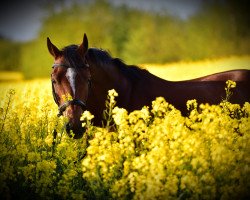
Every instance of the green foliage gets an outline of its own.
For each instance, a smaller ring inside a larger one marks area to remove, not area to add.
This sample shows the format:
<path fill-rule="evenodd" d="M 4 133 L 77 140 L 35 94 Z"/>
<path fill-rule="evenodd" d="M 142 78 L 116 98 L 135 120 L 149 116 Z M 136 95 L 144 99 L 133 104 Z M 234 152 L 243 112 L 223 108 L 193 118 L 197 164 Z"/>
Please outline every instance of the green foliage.
<path fill-rule="evenodd" d="M 20 58 L 19 60 L 20 52 L 20 44 L 17 44 L 13 42 L 4 39 L 0 39 L 0 72 L 1 70 L 6 71 L 19 71 L 20 69 Z"/>
<path fill-rule="evenodd" d="M 22 52 L 20 56 L 20 58 L 22 65 L 22 72 L 24 73 L 25 77 L 25 78 L 44 77 L 49 77 L 50 75 L 50 71 L 52 66 L 53 60 L 47 49 L 46 40 L 46 38 L 43 39 L 41 38 L 38 39 L 30 42 L 23 45 L 22 48 Z"/>
<path fill-rule="evenodd" d="M 151 63 L 164 63 L 172 61 L 187 60 L 193 60 L 226 56 L 234 54 L 249 54 L 250 50 L 250 37 L 243 36 L 239 35 L 235 27 L 237 20 L 228 20 L 229 12 L 227 7 L 219 4 L 209 4 L 200 12 L 186 21 L 167 15 L 160 15 L 153 13 L 130 9 L 124 6 L 118 7 L 114 7 L 105 1 L 96 1 L 96 2 L 80 6 L 74 6 L 59 13 L 50 16 L 45 22 L 39 37 L 35 43 L 31 46 L 26 47 L 26 56 L 28 52 L 38 54 L 37 58 L 27 59 L 23 65 L 28 70 L 24 70 L 27 77 L 40 75 L 44 76 L 49 73 L 49 67 L 51 63 L 50 55 L 46 51 L 46 44 L 45 40 L 48 35 L 54 43 L 60 47 L 73 43 L 80 43 L 84 32 L 89 36 L 90 46 L 102 48 L 109 50 L 113 56 L 121 58 L 130 64 Z M 38 67 L 30 70 L 31 65 Z M 40 67 L 42 62 L 45 68 Z"/>
<path fill-rule="evenodd" d="M 129 8 L 125 6 L 114 6 L 104 0 L 97 0 L 82 5 L 74 3 L 72 7 L 63 9 L 59 12 L 53 12 L 53 6 L 59 5 L 61 1 L 57 1 L 49 5 L 48 9 L 50 14 L 44 21 L 41 29 L 38 38 L 26 44 L 22 44 L 20 50 L 14 46 L 0 43 L 1 47 L 4 47 L 0 49 L 1 55 L 0 60 L 2 64 L 0 69 L 19 69 L 21 68 L 26 78 L 39 77 L 48 77 L 53 60 L 47 51 L 46 42 L 46 38 L 49 37 L 55 45 L 61 48 L 66 45 L 71 44 L 80 44 L 84 33 L 87 33 L 90 46 L 105 49 L 112 53 L 113 57 L 118 57 L 124 60 L 129 64 L 156 63 L 163 63 L 182 60 L 197 60 L 207 58 L 212 58 L 229 56 L 234 55 L 245 55 L 250 53 L 250 39 L 248 21 L 248 10 L 245 5 L 245 0 L 235 2 L 230 0 L 224 1 L 211 1 L 203 2 L 204 6 L 200 12 L 186 20 L 182 20 L 176 17 L 166 14 L 160 14 Z"/>

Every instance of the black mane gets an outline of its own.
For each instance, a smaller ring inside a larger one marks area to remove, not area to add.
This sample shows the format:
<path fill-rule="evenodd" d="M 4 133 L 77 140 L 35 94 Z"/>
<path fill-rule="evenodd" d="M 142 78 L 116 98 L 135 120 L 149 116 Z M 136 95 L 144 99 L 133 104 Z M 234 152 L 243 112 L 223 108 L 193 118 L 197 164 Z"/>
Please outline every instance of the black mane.
<path fill-rule="evenodd" d="M 101 49 L 95 48 L 89 48 L 86 55 L 86 59 L 99 66 L 103 67 L 104 69 L 108 66 L 113 66 L 118 68 L 121 73 L 132 81 L 134 81 L 138 80 L 142 77 L 142 73 L 144 73 L 148 71 L 146 70 L 134 65 L 129 65 L 125 64 L 122 60 L 118 58 L 114 58 L 106 51 Z M 75 68 L 81 67 L 85 65 L 84 62 L 81 57 L 77 52 L 78 45 L 70 45 L 63 48 L 62 51 L 66 63 L 65 64 Z"/>
<path fill-rule="evenodd" d="M 118 58 L 114 58 L 106 51 L 101 49 L 95 48 L 90 48 L 88 49 L 87 58 L 89 59 L 93 62 L 97 64 L 99 66 L 101 66 L 105 68 L 105 66 L 109 66 L 111 65 L 117 67 L 122 74 L 123 74 L 131 80 L 134 81 L 139 80 L 143 72 L 144 73 L 148 71 L 146 70 L 134 65 L 129 65 L 125 64 L 122 60 Z"/>

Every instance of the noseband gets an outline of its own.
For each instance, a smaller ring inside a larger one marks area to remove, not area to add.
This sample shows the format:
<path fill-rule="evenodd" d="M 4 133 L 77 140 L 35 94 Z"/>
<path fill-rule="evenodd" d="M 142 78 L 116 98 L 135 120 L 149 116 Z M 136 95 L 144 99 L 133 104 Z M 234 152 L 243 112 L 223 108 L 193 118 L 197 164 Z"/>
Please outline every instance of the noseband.
<path fill-rule="evenodd" d="M 62 116 L 64 111 L 65 111 L 68 106 L 72 105 L 76 105 L 81 107 L 83 111 L 84 109 L 85 111 L 86 107 L 87 107 L 86 102 L 83 101 L 78 99 L 72 99 L 74 100 L 69 100 L 65 102 L 61 105 L 58 107 L 58 111 L 59 111 L 57 115 L 58 117 Z M 57 95 L 54 88 L 53 83 L 52 84 L 52 92 L 54 100 L 57 105 L 59 105 L 59 103 Z M 69 68 L 71 67 L 65 64 L 60 64 L 60 63 L 58 64 L 54 64 L 53 63 L 52 68 L 58 67 L 62 67 Z M 88 80 L 88 87 L 90 91 L 91 84 L 91 80 Z"/>

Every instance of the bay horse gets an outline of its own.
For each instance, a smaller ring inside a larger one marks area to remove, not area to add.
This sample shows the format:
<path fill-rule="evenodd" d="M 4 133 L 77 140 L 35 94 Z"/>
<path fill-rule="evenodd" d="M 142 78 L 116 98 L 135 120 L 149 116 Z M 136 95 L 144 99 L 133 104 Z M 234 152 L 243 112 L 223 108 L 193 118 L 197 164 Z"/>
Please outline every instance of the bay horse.
<path fill-rule="evenodd" d="M 157 97 L 161 96 L 165 98 L 167 102 L 173 105 L 184 114 L 187 113 L 186 104 L 187 100 L 196 99 L 198 103 L 202 103 L 217 104 L 221 102 L 223 96 L 225 96 L 225 82 L 229 79 L 237 82 L 237 86 L 230 100 L 233 103 L 237 103 L 242 105 L 246 101 L 250 102 L 250 70 L 236 70 L 214 74 L 199 78 L 185 81 L 168 81 L 160 78 L 150 73 L 146 70 L 133 65 L 126 65 L 120 58 L 114 58 L 106 51 L 96 48 L 89 48 L 86 34 L 85 33 L 81 45 L 69 45 L 60 50 L 47 37 L 47 46 L 50 53 L 54 59 L 53 69 L 51 74 L 52 88 L 55 101 L 59 107 L 59 116 L 64 114 L 68 119 L 66 126 L 66 130 L 68 134 L 73 130 L 74 138 L 78 138 L 82 137 L 85 131 L 80 120 L 83 111 L 88 110 L 95 116 L 93 122 L 95 126 L 100 126 L 103 118 L 103 111 L 105 108 L 105 101 L 109 90 L 114 88 L 119 95 L 117 98 L 117 106 L 124 108 L 129 112 L 140 109 L 145 105 L 150 106 L 152 101 Z M 71 99 L 64 98 L 70 94 Z"/>

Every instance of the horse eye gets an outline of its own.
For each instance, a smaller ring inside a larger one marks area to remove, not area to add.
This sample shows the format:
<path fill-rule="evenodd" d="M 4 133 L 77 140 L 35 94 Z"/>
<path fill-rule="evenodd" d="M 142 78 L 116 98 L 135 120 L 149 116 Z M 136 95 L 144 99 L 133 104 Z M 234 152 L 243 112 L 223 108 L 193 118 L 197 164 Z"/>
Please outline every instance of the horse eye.
<path fill-rule="evenodd" d="M 56 84 L 56 82 L 53 78 L 52 83 L 52 84 Z"/>

